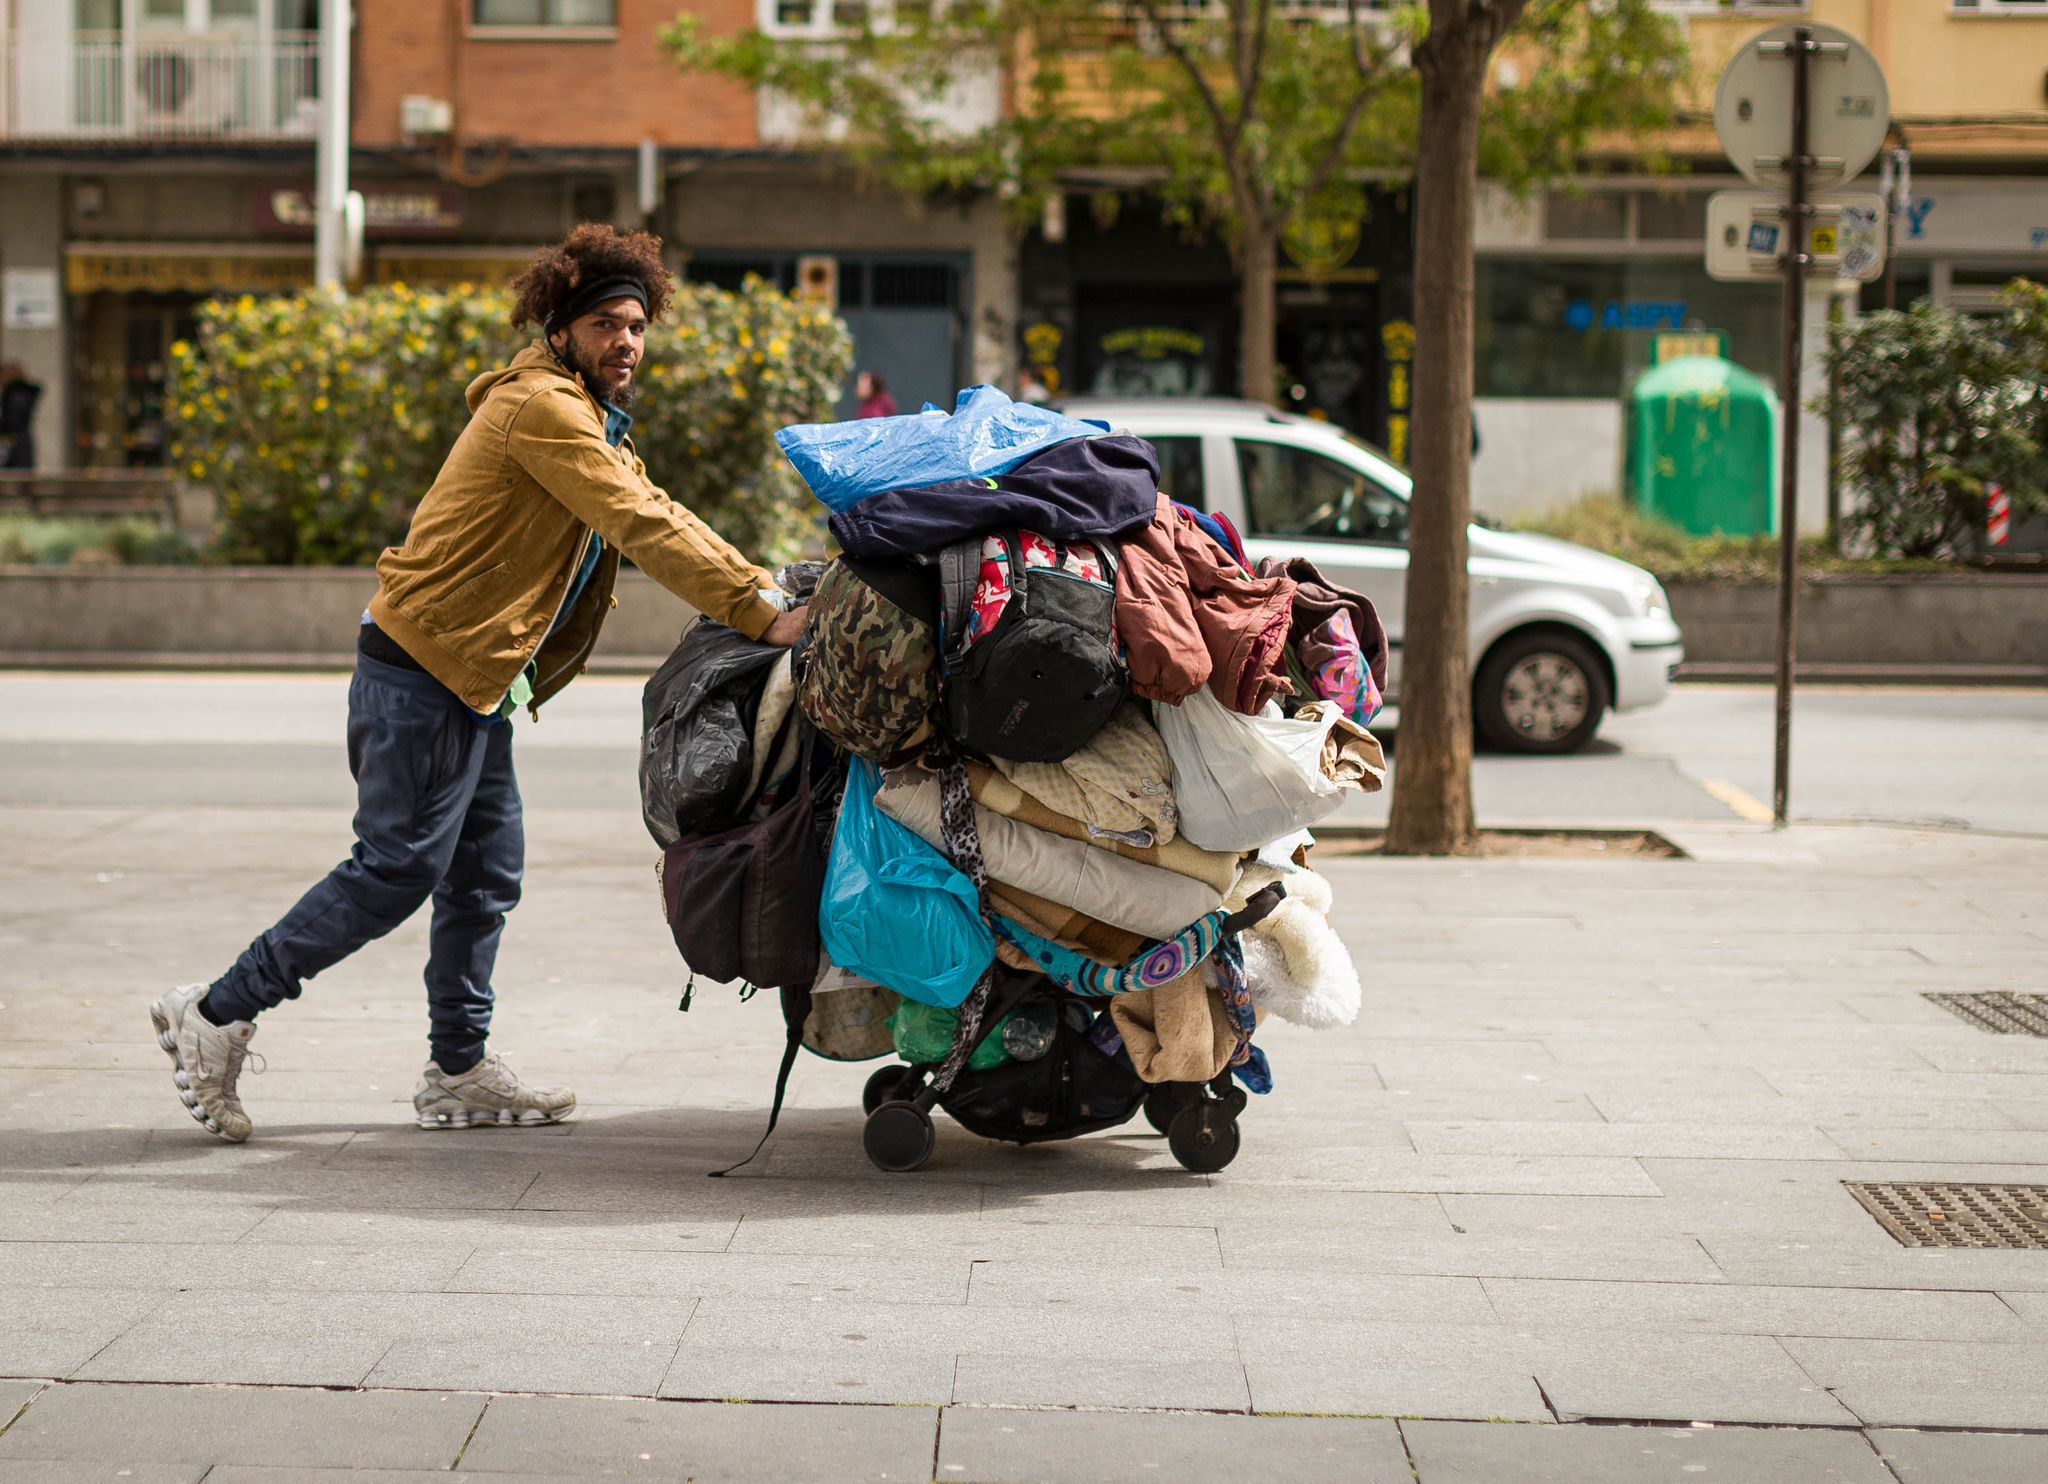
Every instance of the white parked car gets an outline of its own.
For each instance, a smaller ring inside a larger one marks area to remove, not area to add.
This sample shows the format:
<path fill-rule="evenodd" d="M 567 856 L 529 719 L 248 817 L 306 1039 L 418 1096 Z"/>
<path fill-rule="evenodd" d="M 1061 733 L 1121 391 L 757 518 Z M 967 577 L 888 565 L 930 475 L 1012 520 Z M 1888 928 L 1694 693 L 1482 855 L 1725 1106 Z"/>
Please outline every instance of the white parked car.
<path fill-rule="evenodd" d="M 1371 598 L 1391 640 L 1389 697 L 1397 700 L 1412 476 L 1381 452 L 1324 422 L 1238 400 L 1073 398 L 1061 410 L 1145 437 L 1160 450 L 1163 490 L 1177 501 L 1229 516 L 1243 534 L 1251 558 L 1305 556 L 1333 581 Z M 1556 539 L 1473 526 L 1470 531 L 1470 642 L 1476 727 L 1482 741 L 1509 751 L 1565 754 L 1587 746 L 1607 710 L 1634 710 L 1663 700 L 1684 653 L 1662 586 L 1649 573 L 1619 559 Z"/>

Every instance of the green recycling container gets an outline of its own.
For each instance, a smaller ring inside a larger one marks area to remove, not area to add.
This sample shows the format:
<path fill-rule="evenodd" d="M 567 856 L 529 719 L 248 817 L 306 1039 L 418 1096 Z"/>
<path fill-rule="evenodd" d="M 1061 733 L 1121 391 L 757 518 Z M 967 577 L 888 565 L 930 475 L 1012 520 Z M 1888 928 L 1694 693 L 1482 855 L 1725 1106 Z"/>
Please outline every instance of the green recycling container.
<path fill-rule="evenodd" d="M 1630 494 L 1638 506 L 1696 535 L 1777 534 L 1775 398 L 1760 379 L 1733 362 L 1717 356 L 1689 355 L 1652 367 L 1637 380 L 1630 394 L 1626 465 Z"/>

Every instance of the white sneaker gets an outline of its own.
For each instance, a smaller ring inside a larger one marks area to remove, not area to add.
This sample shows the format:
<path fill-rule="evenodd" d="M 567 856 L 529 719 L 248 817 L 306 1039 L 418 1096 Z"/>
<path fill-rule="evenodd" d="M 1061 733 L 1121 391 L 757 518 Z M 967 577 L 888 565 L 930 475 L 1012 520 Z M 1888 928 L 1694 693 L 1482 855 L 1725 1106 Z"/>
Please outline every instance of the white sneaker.
<path fill-rule="evenodd" d="M 575 1095 L 567 1089 L 534 1088 L 523 1083 L 498 1054 L 491 1054 L 467 1072 L 450 1075 L 431 1061 L 424 1070 L 413 1100 L 421 1128 L 451 1129 L 485 1125 L 537 1125 L 557 1123 L 575 1109 Z"/>
<path fill-rule="evenodd" d="M 248 1020 L 215 1027 L 195 1007 L 209 986 L 200 984 L 177 987 L 150 1005 L 150 1013 L 160 1047 L 171 1057 L 175 1068 L 174 1079 L 180 1098 L 194 1119 L 211 1133 L 237 1143 L 249 1139 L 253 1127 L 237 1096 L 237 1082 L 256 1026 Z M 262 1060 L 259 1056 L 254 1071 L 262 1071 Z"/>

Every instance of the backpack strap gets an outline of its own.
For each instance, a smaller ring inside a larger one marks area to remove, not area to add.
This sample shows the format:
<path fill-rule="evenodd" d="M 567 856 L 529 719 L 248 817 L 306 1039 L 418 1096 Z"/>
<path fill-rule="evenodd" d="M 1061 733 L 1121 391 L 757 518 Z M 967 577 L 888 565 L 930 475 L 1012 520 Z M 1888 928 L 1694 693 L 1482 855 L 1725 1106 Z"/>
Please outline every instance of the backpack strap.
<path fill-rule="evenodd" d="M 813 988 L 809 985 L 782 989 L 781 996 L 787 1030 L 786 1044 L 778 1071 L 768 1124 L 754 1150 L 743 1160 L 726 1168 L 710 1172 L 712 1178 L 725 1177 L 752 1162 L 763 1151 L 777 1124 L 784 1101 L 788 1082 L 802 1042 L 802 1034 L 809 1017 L 813 1002 Z"/>
<path fill-rule="evenodd" d="M 942 663 L 947 671 L 953 670 L 966 655 L 974 597 L 979 581 L 981 537 L 977 535 L 950 544 L 941 551 L 939 560 Z"/>

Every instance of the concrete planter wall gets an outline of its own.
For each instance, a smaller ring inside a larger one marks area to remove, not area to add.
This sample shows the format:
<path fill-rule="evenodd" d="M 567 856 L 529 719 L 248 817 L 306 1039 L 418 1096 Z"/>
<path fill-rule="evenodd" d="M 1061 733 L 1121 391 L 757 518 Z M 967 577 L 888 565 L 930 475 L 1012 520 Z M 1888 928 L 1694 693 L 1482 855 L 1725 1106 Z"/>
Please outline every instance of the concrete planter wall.
<path fill-rule="evenodd" d="M 1801 666 L 1860 668 L 2048 670 L 2048 576 L 1987 574 L 1964 577 L 1899 577 L 1810 582 L 1801 587 L 1797 651 Z M 1771 585 L 1673 584 L 1667 587 L 1690 661 L 1723 666 L 1768 665 L 1772 659 L 1778 594 Z"/>
<path fill-rule="evenodd" d="M 357 625 L 377 582 L 368 569 L 173 568 L 46 569 L 0 567 L 0 664 L 218 664 L 269 666 L 347 665 L 353 652 Z M 609 616 L 593 664 L 621 666 L 667 656 L 692 612 L 687 606 L 636 571 L 620 575 L 617 610 Z"/>
<path fill-rule="evenodd" d="M 0 568 L 0 664 L 342 666 L 350 662 L 356 625 L 376 582 L 368 570 L 112 568 L 90 569 Z M 1803 666 L 1840 668 L 1882 678 L 1887 671 L 2012 671 L 2014 679 L 2048 676 L 2048 575 L 1984 575 L 1965 577 L 1910 577 L 1810 583 L 1802 591 L 1799 654 Z M 1737 672 L 1770 664 L 1776 599 L 1770 586 L 1674 584 L 1669 590 L 1691 662 Z M 596 668 L 644 670 L 668 655 L 691 611 L 641 574 L 627 572 L 593 664 Z"/>

